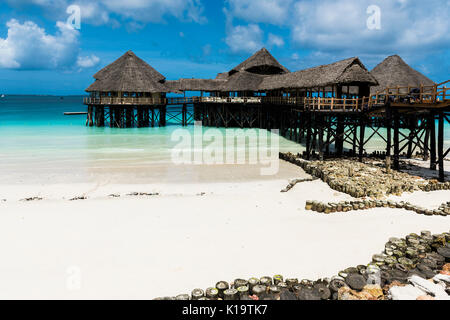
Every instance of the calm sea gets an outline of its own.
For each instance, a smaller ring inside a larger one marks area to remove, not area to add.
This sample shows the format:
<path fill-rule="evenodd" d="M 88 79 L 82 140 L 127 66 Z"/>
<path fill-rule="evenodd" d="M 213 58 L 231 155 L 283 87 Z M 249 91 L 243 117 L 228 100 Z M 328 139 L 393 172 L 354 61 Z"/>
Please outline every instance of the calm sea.
<path fill-rule="evenodd" d="M 171 151 L 177 143 L 171 139 L 173 131 L 181 127 L 170 125 L 164 128 L 121 129 L 107 128 L 90 128 L 85 126 L 85 116 L 63 116 L 64 112 L 86 111 L 81 96 L 60 97 L 48 96 L 7 96 L 0 99 L 0 175 L 14 177 L 10 180 L 27 182 L 33 177 L 52 180 L 52 177 L 69 173 L 82 176 L 90 173 L 93 168 L 106 174 L 108 170 L 124 170 L 135 168 L 146 168 L 157 165 L 171 165 Z M 300 152 L 305 148 L 286 139 L 280 138 L 280 151 Z M 381 141 L 374 140 L 368 149 L 383 148 Z M 450 127 L 446 127 L 446 144 L 450 146 Z M 239 146 L 248 149 L 259 147 L 256 145 Z M 192 125 L 188 130 L 193 131 Z"/>

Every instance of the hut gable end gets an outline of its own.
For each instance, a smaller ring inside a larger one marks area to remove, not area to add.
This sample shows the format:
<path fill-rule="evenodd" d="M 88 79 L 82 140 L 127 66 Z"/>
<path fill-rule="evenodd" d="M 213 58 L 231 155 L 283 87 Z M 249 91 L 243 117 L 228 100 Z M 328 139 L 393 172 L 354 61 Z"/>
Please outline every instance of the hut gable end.
<path fill-rule="evenodd" d="M 158 93 L 167 92 L 167 89 L 164 84 L 165 80 L 165 77 L 141 59 L 136 56 L 132 51 L 129 51 L 118 59 L 95 74 L 94 77 L 96 80 L 90 87 L 85 90 L 88 92 L 133 92 Z"/>
<path fill-rule="evenodd" d="M 279 63 L 270 53 L 266 48 L 262 48 L 262 49 L 240 64 L 228 72 L 230 76 L 237 72 L 245 71 L 257 74 L 265 75 L 280 74 L 289 73 L 289 70 Z"/>

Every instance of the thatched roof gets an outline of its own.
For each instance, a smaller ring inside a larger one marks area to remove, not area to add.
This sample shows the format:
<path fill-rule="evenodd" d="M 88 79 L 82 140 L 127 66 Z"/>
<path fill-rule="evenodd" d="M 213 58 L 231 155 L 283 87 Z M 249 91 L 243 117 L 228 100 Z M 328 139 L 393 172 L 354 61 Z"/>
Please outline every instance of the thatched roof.
<path fill-rule="evenodd" d="M 243 71 L 232 74 L 229 78 L 221 87 L 221 91 L 225 92 L 246 91 L 259 91 L 259 87 L 263 80 L 266 76 L 261 75 L 244 71 Z"/>
<path fill-rule="evenodd" d="M 224 80 L 228 79 L 229 75 L 228 72 L 224 72 L 226 73 L 218 73 L 216 77 L 216 79 L 223 79 L 221 80 L 226 79 Z"/>
<path fill-rule="evenodd" d="M 169 81 L 166 82 L 166 87 L 172 92 L 195 91 L 208 91 L 210 92 L 215 91 L 219 91 L 220 86 L 224 84 L 226 80 L 214 79 L 179 79 L 181 80 Z"/>
<path fill-rule="evenodd" d="M 118 59 L 112 63 L 102 69 L 96 73 L 93 77 L 96 79 L 100 79 L 108 77 L 112 73 L 125 68 L 130 67 L 142 69 L 156 81 L 160 82 L 165 80 L 165 77 L 152 67 L 143 60 L 136 56 L 133 51 L 130 50 L 123 55 Z"/>
<path fill-rule="evenodd" d="M 140 92 L 151 93 L 166 92 L 168 91 L 163 83 L 165 79 L 162 75 L 145 62 L 136 56 L 132 51 L 127 51 L 123 56 L 94 75 L 97 80 L 85 91 L 90 92 L 108 92 L 112 91 L 119 92 Z"/>
<path fill-rule="evenodd" d="M 322 87 L 336 85 L 347 85 L 361 83 L 367 83 L 371 85 L 379 85 L 376 80 L 357 57 L 355 57 L 333 63 L 295 72 L 279 75 L 267 77 L 265 78 L 260 86 L 260 90 L 290 89 Z"/>
<path fill-rule="evenodd" d="M 371 93 L 373 94 L 388 87 L 406 86 L 415 86 L 420 87 L 421 84 L 426 85 L 434 85 L 435 83 L 423 74 L 412 68 L 398 55 L 394 55 L 388 57 L 374 68 L 370 73 L 379 81 L 379 86 L 371 88 Z"/>
<path fill-rule="evenodd" d="M 287 73 L 290 71 L 279 63 L 270 53 L 266 48 L 262 48 L 261 50 L 257 52 L 249 58 L 234 68 L 229 72 L 229 76 L 237 72 L 245 71 L 254 73 L 267 75 L 270 74 L 282 74 Z"/>

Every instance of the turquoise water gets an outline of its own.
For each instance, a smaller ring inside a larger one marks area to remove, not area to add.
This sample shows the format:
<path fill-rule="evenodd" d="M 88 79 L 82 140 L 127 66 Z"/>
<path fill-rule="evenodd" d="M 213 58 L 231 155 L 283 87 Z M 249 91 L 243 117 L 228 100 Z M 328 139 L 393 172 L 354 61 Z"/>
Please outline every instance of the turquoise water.
<path fill-rule="evenodd" d="M 172 133 L 182 128 L 174 124 L 163 128 L 138 128 L 128 129 L 106 128 L 93 128 L 85 126 L 86 116 L 64 116 L 63 112 L 74 112 L 87 110 L 82 104 L 82 97 L 69 97 L 33 96 L 7 96 L 0 100 L 0 174 L 4 177 L 3 182 L 28 182 L 49 181 L 64 182 L 63 177 L 80 181 L 93 180 L 95 175 L 102 174 L 107 177 L 108 173 L 127 174 L 132 172 L 134 177 L 145 176 L 154 168 L 158 167 L 158 170 L 167 171 L 167 167 L 173 165 L 172 151 L 179 141 L 172 139 Z M 282 137 L 279 141 L 281 151 L 301 152 L 302 147 Z M 258 140 L 256 144 L 248 142 L 244 145 L 235 146 L 236 152 L 243 150 L 247 153 L 262 147 Z M 188 133 L 193 134 L 194 127 L 187 127 Z M 219 131 L 226 135 L 224 128 Z"/>
<path fill-rule="evenodd" d="M 156 166 L 160 168 L 174 165 L 170 154 L 178 142 L 171 139 L 172 133 L 181 127 L 172 124 L 164 128 L 119 129 L 113 128 L 90 128 L 85 126 L 85 116 L 63 116 L 64 112 L 85 111 L 81 96 L 68 97 L 36 96 L 7 96 L 0 99 L 0 173 L 3 177 L 3 182 L 26 182 L 38 180 L 59 181 L 67 174 L 70 178 L 78 177 L 81 182 L 102 172 L 105 176 L 110 172 L 127 173 L 133 171 L 138 177 Z M 301 152 L 305 148 L 281 137 L 279 143 L 281 151 Z M 244 145 L 233 146 L 238 151 L 245 150 L 247 157 L 249 152 L 267 147 L 259 141 L 255 144 L 247 141 Z M 375 138 L 367 147 L 368 151 L 376 149 L 384 150 L 384 142 L 379 138 Z M 450 128 L 447 123 L 445 134 L 446 145 L 450 147 Z M 193 134 L 193 126 L 187 128 L 189 133 Z M 225 135 L 225 129 L 218 129 Z"/>

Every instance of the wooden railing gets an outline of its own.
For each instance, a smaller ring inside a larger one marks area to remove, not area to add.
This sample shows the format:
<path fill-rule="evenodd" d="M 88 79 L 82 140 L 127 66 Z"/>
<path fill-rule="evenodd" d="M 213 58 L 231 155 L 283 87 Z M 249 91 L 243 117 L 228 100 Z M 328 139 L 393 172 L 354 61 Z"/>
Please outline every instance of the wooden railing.
<path fill-rule="evenodd" d="M 262 101 L 262 97 L 202 97 L 197 99 L 199 100 L 197 101 L 204 103 L 233 103 L 240 104 L 238 103 L 253 104 L 260 104 Z"/>
<path fill-rule="evenodd" d="M 446 102 L 450 100 L 450 88 L 444 85 L 450 83 L 450 80 L 439 84 L 428 86 L 421 85 L 420 87 L 406 86 L 389 87 L 376 93 L 372 98 L 372 104 L 381 104 L 389 102 L 395 103 L 416 104 L 437 104 L 442 102 Z"/>
<path fill-rule="evenodd" d="M 135 97 L 102 97 L 98 98 L 92 97 L 85 97 L 83 103 L 89 105 L 158 105 L 165 104 L 166 100 L 162 98 Z"/>
<path fill-rule="evenodd" d="M 383 106 L 388 102 L 402 104 L 415 105 L 440 104 L 444 102 L 446 106 L 450 99 L 450 89 L 448 86 L 450 80 L 445 82 L 431 86 L 420 86 L 419 88 L 411 86 L 385 88 L 370 97 L 366 97 L 354 99 L 350 98 L 306 97 L 191 97 L 169 98 L 129 97 L 88 97 L 84 98 L 84 104 L 89 105 L 128 105 L 132 106 L 141 105 L 177 105 L 197 103 L 224 103 L 247 104 L 261 104 L 288 105 L 301 107 L 307 110 L 322 111 L 326 110 L 333 111 L 365 111 L 377 106 Z"/>

